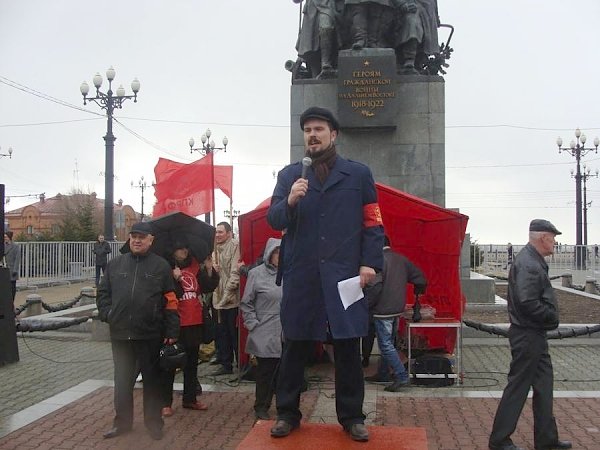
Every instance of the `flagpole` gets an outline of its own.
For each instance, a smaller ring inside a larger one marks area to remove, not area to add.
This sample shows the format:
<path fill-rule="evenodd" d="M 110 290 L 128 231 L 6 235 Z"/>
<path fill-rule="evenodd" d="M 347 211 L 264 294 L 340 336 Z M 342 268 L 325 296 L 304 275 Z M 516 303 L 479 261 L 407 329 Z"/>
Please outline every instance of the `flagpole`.
<path fill-rule="evenodd" d="M 216 227 L 216 214 L 215 193 L 215 184 L 214 163 L 214 152 L 211 148 L 211 174 L 212 182 L 211 184 L 212 188 L 211 192 L 212 196 L 212 210 L 213 220 L 212 224 Z"/>

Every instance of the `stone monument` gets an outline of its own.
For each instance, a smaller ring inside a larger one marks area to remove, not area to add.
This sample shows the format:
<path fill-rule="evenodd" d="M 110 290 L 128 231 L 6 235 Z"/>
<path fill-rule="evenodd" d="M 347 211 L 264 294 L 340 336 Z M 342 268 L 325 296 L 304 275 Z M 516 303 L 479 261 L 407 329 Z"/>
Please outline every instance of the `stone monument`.
<path fill-rule="evenodd" d="M 300 161 L 304 155 L 303 134 L 298 124 L 301 113 L 310 106 L 321 106 L 333 111 L 340 122 L 341 132 L 336 141 L 337 151 L 345 157 L 366 163 L 372 170 L 375 180 L 444 207 L 445 203 L 445 96 L 443 75 L 452 51 L 450 44 L 453 32 L 453 26 L 440 24 L 437 0 L 306 0 L 297 44 L 298 58 L 285 64 L 292 74 L 290 127 L 291 131 L 290 161 Z M 468 252 L 464 254 L 466 265 L 461 272 L 461 283 L 470 303 L 493 302 L 493 280 L 470 277 Z M 451 31 L 445 43 L 439 43 L 438 27 L 446 27 Z"/>
<path fill-rule="evenodd" d="M 449 46 L 451 33 L 446 43 L 438 45 L 438 31 L 437 0 L 306 0 L 303 11 L 304 19 L 299 31 L 297 60 L 285 64 L 292 73 L 291 104 L 291 161 L 299 161 L 304 155 L 302 132 L 298 126 L 300 114 L 309 106 L 322 106 L 334 111 L 339 119 L 342 131 L 337 142 L 339 151 L 344 157 L 367 163 L 378 181 L 440 205 L 445 206 L 444 99 L 444 80 L 441 75 L 452 50 Z"/>

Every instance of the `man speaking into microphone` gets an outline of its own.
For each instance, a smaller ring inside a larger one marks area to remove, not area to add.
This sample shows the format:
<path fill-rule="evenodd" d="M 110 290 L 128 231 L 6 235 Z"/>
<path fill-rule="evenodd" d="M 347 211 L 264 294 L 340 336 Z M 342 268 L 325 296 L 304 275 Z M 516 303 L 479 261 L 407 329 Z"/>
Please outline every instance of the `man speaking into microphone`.
<path fill-rule="evenodd" d="M 337 420 L 355 441 L 368 441 L 369 435 L 364 423 L 365 416 L 363 412 L 364 386 L 359 339 L 368 333 L 368 307 L 366 299 L 362 298 L 345 309 L 338 292 L 337 282 L 359 276 L 361 287 L 373 280 L 376 271 L 383 267 L 382 251 L 384 236 L 374 181 L 370 170 L 366 165 L 342 158 L 336 151 L 335 143 L 339 130 L 339 123 L 329 110 L 318 107 L 310 107 L 300 116 L 300 125 L 303 131 L 307 158 L 301 163 L 290 164 L 280 171 L 268 214 L 268 222 L 274 229 L 287 231 L 283 238 L 284 256 L 280 263 L 283 291 L 281 318 L 284 341 L 276 390 L 277 420 L 270 433 L 273 437 L 283 437 L 299 426 L 302 415 L 299 406 L 305 363 L 315 350 L 315 341 L 325 341 L 329 335 L 334 347 L 336 403 Z"/>

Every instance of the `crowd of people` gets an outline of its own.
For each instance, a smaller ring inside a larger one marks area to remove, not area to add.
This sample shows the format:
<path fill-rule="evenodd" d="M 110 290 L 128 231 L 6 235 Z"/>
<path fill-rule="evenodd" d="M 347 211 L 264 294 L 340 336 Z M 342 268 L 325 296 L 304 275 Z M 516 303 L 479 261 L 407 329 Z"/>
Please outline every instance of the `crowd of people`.
<path fill-rule="evenodd" d="M 310 170 L 295 162 L 279 172 L 267 218 L 271 227 L 282 232 L 281 239 L 269 238 L 261 260 L 249 267 L 240 262 L 240 249 L 229 224 L 223 221 L 216 226 L 214 253 L 194 254 L 186 242 L 175 242 L 166 260 L 150 251 L 154 236 L 150 223 L 135 223 L 130 234 L 130 253 L 119 255 L 107 264 L 98 289 L 98 317 L 109 324 L 115 370 L 115 419 L 105 438 L 113 438 L 131 430 L 133 422 L 133 389 L 137 373 L 143 373 L 144 422 L 152 439 L 163 439 L 163 417 L 172 416 L 174 369 L 161 370 L 160 358 L 165 347 L 183 349 L 174 353 L 183 366 L 183 408 L 204 412 L 208 407 L 197 398 L 203 392 L 197 376 L 198 356 L 206 320 L 215 321 L 215 376 L 232 374 L 235 362 L 239 362 L 239 323 L 249 330 L 244 350 L 252 356 L 256 369 L 254 413 L 257 419 L 270 419 L 269 410 L 275 396 L 276 416 L 270 433 L 273 438 L 284 438 L 301 425 L 300 396 L 305 387 L 304 370 L 320 342 L 330 343 L 335 371 L 335 403 L 338 422 L 352 440 L 363 442 L 370 440 L 363 410 L 365 381 L 388 382 L 385 390 L 394 392 L 404 389 L 410 381 L 394 342 L 398 319 L 405 307 L 407 286 L 412 283 L 416 297 L 426 292 L 428 282 L 423 272 L 404 256 L 393 250 L 384 230 L 373 177 L 368 166 L 341 157 L 334 146 L 340 128 L 334 115 L 326 109 L 311 106 L 300 118 Z M 552 412 L 552 369 L 545 332 L 558 326 L 558 310 L 548 277 L 548 268 L 543 258 L 552 254 L 558 230 L 547 220 L 536 219 L 530 223 L 530 243 L 513 260 L 510 268 L 508 306 L 511 325 L 509 336 L 513 358 L 504 395 L 499 405 L 489 443 L 490 449 L 519 450 L 510 440 L 529 390 L 533 387 L 534 433 L 536 448 L 571 448 L 571 442 L 558 440 L 558 431 Z M 368 365 L 369 339 L 361 354 L 361 338 L 368 336 L 371 322 L 382 354 L 375 376 L 365 377 L 363 366 Z M 344 305 L 337 284 L 342 280 L 353 280 L 364 292 L 363 298 Z M 247 277 L 240 302 L 240 275 Z M 211 298 L 210 307 L 202 299 L 207 293 Z"/>

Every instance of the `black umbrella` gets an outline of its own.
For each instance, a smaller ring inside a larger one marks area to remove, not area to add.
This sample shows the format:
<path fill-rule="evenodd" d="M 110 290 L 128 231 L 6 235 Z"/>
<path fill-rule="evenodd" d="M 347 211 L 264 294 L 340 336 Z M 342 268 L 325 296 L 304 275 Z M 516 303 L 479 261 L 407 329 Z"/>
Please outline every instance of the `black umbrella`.
<path fill-rule="evenodd" d="M 213 226 L 184 213 L 178 212 L 174 212 L 150 221 L 153 229 L 154 239 L 151 250 L 162 256 L 168 256 L 174 251 L 176 247 L 184 246 L 189 248 L 195 258 L 201 262 L 212 253 L 214 244 L 215 230 Z"/>
<path fill-rule="evenodd" d="M 208 224 L 184 213 L 178 212 L 173 212 L 150 221 L 154 236 L 154 240 L 151 249 L 154 253 L 164 257 L 169 258 L 177 246 L 184 246 L 189 248 L 195 258 L 201 262 L 212 253 L 214 244 L 215 228 Z M 129 240 L 120 249 L 121 253 L 126 253 L 130 251 Z"/>

